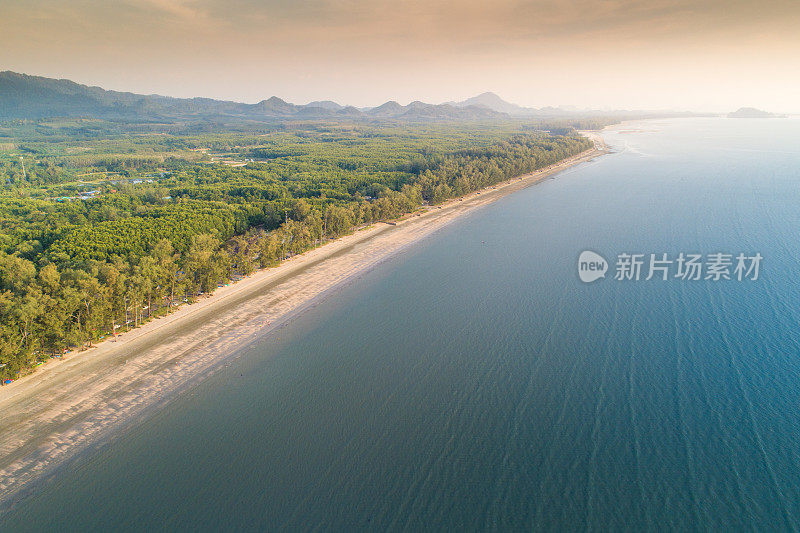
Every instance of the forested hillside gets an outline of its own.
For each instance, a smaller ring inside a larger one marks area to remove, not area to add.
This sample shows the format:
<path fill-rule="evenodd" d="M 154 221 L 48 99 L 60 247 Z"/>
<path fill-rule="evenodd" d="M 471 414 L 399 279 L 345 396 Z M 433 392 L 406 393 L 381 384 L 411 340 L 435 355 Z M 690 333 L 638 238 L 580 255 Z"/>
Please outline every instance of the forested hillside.
<path fill-rule="evenodd" d="M 190 135 L 135 133 L 77 136 L 73 128 L 92 126 L 92 121 L 37 123 L 21 121 L 0 124 L 0 280 L 0 377 L 11 379 L 46 359 L 123 332 L 238 277 L 376 221 L 386 220 L 540 168 L 590 148 L 592 144 L 563 125 L 524 124 L 515 122 L 432 125 L 402 128 L 334 123 L 296 123 L 261 132 Z"/>

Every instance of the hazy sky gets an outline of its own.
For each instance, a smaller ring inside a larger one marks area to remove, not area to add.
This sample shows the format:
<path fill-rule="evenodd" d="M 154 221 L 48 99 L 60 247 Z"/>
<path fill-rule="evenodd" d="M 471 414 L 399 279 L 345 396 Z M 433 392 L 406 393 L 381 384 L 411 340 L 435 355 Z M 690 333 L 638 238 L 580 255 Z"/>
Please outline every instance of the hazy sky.
<path fill-rule="evenodd" d="M 416 99 L 432 102 L 461 99 L 490 90 L 513 102 L 528 106 L 561 105 L 628 108 L 676 108 L 719 111 L 749 105 L 776 111 L 800 112 L 800 0 L 488 0 L 0 0 L 0 69 L 69 79 L 111 89 L 179 96 L 205 96 L 251 102 L 275 95 L 296 103 L 329 98 L 345 104 L 374 105 L 392 99 L 405 103 Z"/>

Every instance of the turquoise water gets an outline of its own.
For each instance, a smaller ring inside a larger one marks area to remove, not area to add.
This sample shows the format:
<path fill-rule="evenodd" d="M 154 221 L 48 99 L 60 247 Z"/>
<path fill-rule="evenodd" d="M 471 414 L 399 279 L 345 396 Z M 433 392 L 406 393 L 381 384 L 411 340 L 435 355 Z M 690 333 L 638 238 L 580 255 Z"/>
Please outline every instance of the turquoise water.
<path fill-rule="evenodd" d="M 800 120 L 683 119 L 640 123 L 605 136 L 618 151 L 476 211 L 369 273 L 284 328 L 266 336 L 234 362 L 97 451 L 86 453 L 0 519 L 0 530 L 221 530 L 264 529 L 378 530 L 497 529 L 798 529 L 800 522 L 800 288 L 798 278 L 800 211 Z M 764 257 L 758 281 L 616 281 L 610 278 L 584 285 L 577 277 L 576 257 L 588 248 L 613 261 L 619 253 L 760 253 Z"/>

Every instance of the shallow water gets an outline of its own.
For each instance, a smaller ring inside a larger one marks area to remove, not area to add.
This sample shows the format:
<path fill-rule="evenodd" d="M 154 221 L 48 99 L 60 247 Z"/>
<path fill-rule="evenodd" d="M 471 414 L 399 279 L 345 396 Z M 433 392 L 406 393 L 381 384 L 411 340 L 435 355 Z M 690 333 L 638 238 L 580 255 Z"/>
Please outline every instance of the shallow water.
<path fill-rule="evenodd" d="M 604 136 L 617 151 L 470 214 L 360 278 L 283 329 L 270 334 L 212 377 L 124 432 L 99 451 L 84 454 L 0 519 L 0 529 L 116 530 L 279 529 L 663 529 L 797 529 L 800 524 L 800 355 L 797 229 L 800 225 L 800 120 L 685 119 L 622 125 Z M 615 281 L 613 263 L 619 253 L 760 253 L 764 258 L 757 281 Z M 612 262 L 607 278 L 585 285 L 577 277 L 577 256 L 589 248 Z"/>

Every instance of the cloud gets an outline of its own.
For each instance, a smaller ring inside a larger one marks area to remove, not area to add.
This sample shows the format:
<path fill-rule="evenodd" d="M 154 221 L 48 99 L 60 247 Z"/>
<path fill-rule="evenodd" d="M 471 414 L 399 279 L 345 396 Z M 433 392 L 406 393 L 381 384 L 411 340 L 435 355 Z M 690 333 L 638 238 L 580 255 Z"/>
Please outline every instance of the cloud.
<path fill-rule="evenodd" d="M 130 0 L 132 6 L 142 11 L 155 10 L 161 14 L 169 15 L 172 18 L 187 22 L 192 22 L 207 23 L 211 18 L 208 10 L 196 0 Z"/>
<path fill-rule="evenodd" d="M 203 10 L 216 20 L 225 21 L 252 45 L 282 48 L 298 54 L 323 52 L 350 53 L 360 56 L 372 52 L 380 54 L 390 50 L 402 53 L 421 52 L 490 53 L 547 46 L 549 51 L 575 50 L 586 45 L 588 41 L 600 39 L 621 45 L 661 47 L 703 41 L 757 38 L 769 30 L 773 36 L 791 38 L 800 23 L 800 4 L 793 0 L 776 0 L 758 3 L 745 0 L 494 0 L 490 3 L 483 0 L 224 0 L 203 0 Z M 192 4 L 193 9 L 200 9 L 199 1 Z"/>

